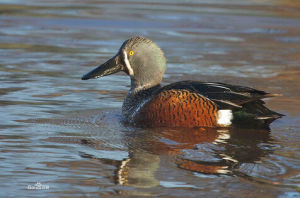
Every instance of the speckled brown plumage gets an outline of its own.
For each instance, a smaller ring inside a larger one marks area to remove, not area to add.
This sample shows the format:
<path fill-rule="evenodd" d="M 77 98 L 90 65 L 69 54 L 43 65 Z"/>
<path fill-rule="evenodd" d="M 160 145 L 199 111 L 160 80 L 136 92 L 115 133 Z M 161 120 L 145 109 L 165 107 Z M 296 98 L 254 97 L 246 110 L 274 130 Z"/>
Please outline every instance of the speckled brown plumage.
<path fill-rule="evenodd" d="M 177 127 L 195 127 L 199 126 L 210 127 L 216 126 L 217 107 L 215 103 L 204 97 L 199 94 L 185 90 L 165 90 L 153 97 L 143 106 L 141 108 L 136 115 L 135 121 L 144 125 L 158 126 Z"/>

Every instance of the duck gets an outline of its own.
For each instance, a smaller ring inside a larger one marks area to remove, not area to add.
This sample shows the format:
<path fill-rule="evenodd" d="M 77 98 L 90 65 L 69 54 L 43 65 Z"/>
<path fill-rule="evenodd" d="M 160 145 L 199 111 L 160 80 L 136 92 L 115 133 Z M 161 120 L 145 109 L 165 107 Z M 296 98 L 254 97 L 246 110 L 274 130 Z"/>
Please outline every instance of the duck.
<path fill-rule="evenodd" d="M 137 36 L 124 41 L 116 55 L 107 61 L 86 74 L 82 76 L 82 80 L 97 78 L 113 74 L 120 71 L 124 72 L 131 78 L 131 87 L 124 100 L 122 107 L 122 113 L 127 123 L 137 126 L 146 127 L 182 127 L 186 128 L 203 127 L 229 127 L 234 126 L 261 127 L 267 126 L 275 120 L 284 115 L 268 109 L 262 99 L 277 96 L 280 94 L 272 94 L 267 92 L 244 86 L 234 85 L 218 82 L 211 82 L 193 81 L 189 80 L 172 83 L 165 86 L 161 85 L 162 79 L 167 67 L 164 53 L 160 47 L 153 41 L 142 36 Z"/>

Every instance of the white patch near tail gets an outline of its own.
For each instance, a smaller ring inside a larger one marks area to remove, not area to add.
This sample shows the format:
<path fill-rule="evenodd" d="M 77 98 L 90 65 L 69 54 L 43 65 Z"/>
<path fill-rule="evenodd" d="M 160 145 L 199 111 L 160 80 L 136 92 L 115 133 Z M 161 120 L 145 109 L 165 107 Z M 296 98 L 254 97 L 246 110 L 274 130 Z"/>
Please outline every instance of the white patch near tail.
<path fill-rule="evenodd" d="M 231 110 L 219 110 L 218 113 L 217 119 L 217 123 L 221 126 L 230 126 L 232 124 L 231 120 L 233 119 L 233 115 Z"/>

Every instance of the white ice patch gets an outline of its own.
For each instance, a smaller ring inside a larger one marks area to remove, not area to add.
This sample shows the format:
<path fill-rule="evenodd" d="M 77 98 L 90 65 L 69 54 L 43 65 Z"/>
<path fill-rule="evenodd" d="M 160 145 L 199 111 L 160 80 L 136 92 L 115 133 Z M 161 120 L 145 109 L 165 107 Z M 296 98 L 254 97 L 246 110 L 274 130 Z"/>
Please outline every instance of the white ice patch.
<path fill-rule="evenodd" d="M 129 72 L 129 75 L 132 76 L 134 75 L 134 73 L 129 61 L 128 58 L 126 51 L 123 51 L 124 57 L 124 61 L 127 68 Z"/>
<path fill-rule="evenodd" d="M 230 126 L 232 124 L 231 121 L 233 117 L 232 111 L 230 110 L 219 110 L 218 113 L 217 119 L 217 123 L 221 126 Z"/>

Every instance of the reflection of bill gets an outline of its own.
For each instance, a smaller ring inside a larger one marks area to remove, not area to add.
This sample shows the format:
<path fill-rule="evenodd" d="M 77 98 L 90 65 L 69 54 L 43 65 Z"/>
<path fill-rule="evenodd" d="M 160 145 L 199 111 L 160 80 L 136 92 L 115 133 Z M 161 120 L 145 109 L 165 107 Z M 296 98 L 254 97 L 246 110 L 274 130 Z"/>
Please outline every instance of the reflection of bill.
<path fill-rule="evenodd" d="M 198 128 L 192 129 L 155 129 L 151 132 L 147 131 L 134 138 L 129 144 L 139 143 L 137 147 L 131 146 L 129 158 L 123 160 L 117 172 L 118 184 L 139 187 L 151 187 L 159 185 L 159 180 L 155 178 L 156 174 L 161 162 L 160 156 L 166 154 L 171 158 L 178 168 L 194 172 L 206 174 L 234 174 L 233 171 L 237 169 L 242 163 L 248 163 L 256 161 L 267 153 L 259 149 L 258 143 L 266 142 L 270 139 L 268 130 L 240 129 L 229 128 L 225 129 Z M 191 153 L 199 153 L 194 160 L 191 156 Z M 212 147 L 209 152 L 203 151 L 209 147 L 208 144 Z M 214 156 L 213 160 L 210 159 Z"/>

